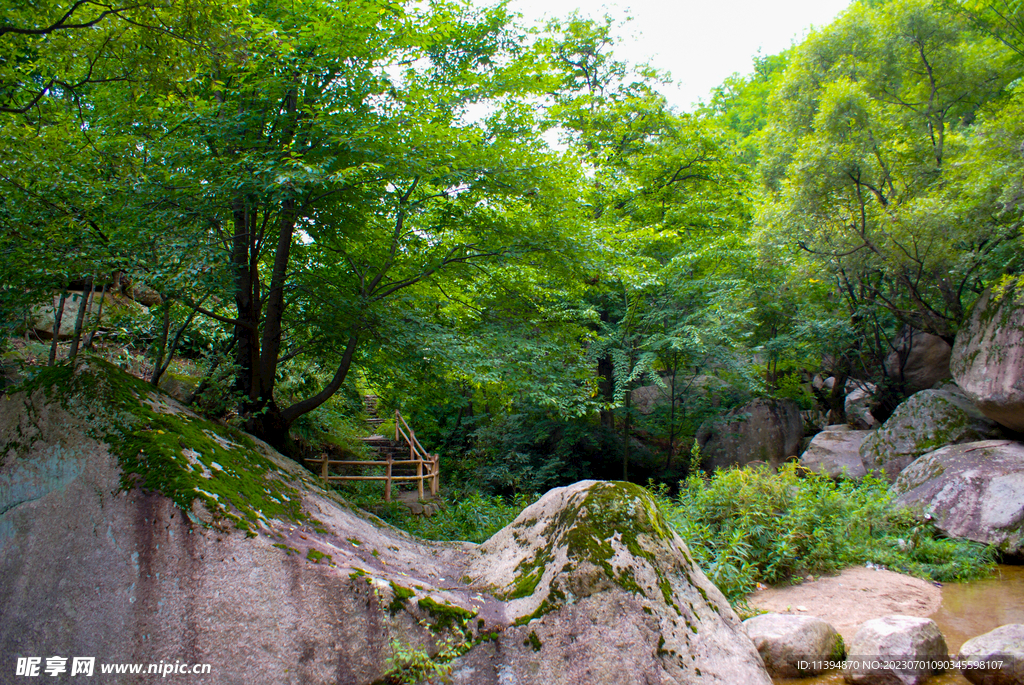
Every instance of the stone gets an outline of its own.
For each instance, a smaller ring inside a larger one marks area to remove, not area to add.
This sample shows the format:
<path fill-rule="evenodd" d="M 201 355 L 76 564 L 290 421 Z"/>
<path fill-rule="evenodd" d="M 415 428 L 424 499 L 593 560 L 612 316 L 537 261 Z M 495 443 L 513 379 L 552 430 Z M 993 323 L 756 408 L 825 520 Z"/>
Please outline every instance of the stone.
<path fill-rule="evenodd" d="M 825 474 L 834 479 L 843 478 L 857 480 L 863 478 L 866 473 L 860 457 L 860 448 L 866 437 L 874 432 L 866 430 L 854 430 L 845 424 L 828 426 L 814 437 L 807 448 L 800 457 L 799 464 L 813 471 Z"/>
<path fill-rule="evenodd" d="M 875 385 L 868 382 L 851 379 L 847 381 L 846 388 L 847 393 L 844 406 L 848 424 L 852 427 L 858 429 L 871 429 L 879 424 L 870 411 L 877 389 Z"/>
<path fill-rule="evenodd" d="M 986 544 L 997 545 L 1001 551 L 1014 554 L 1024 551 L 1024 444 L 1013 441 L 985 441 L 949 446 L 923 455 L 902 472 L 892 488 L 895 506 L 909 507 L 933 517 L 937 528 L 949 537 L 965 538 Z"/>
<path fill-rule="evenodd" d="M 959 660 L 974 664 L 974 666 L 962 666 L 960 670 L 966 679 L 976 685 L 1024 685 L 1024 624 L 1008 624 L 966 641 L 962 646 L 958 656 Z"/>
<path fill-rule="evenodd" d="M 744 626 L 760 655 L 770 675 L 776 678 L 793 678 L 813 675 L 826 671 L 821 662 L 842 660 L 845 652 L 842 638 L 833 627 L 821 619 L 813 616 L 803 616 L 774 613 L 767 613 L 744 620 Z"/>
<path fill-rule="evenodd" d="M 983 294 L 974 307 L 969 321 L 958 332 L 954 343 L 950 366 L 955 381 L 985 415 L 1016 432 L 1024 432 L 1024 289 L 1019 278 L 997 295 L 990 289 Z"/>
<path fill-rule="evenodd" d="M 885 369 L 888 376 L 910 394 L 934 387 L 939 382 L 950 377 L 950 362 L 952 347 L 947 341 L 936 335 L 903 327 L 894 344 L 895 350 L 889 354 L 885 361 Z"/>
<path fill-rule="evenodd" d="M 198 387 L 199 381 L 190 377 L 174 373 L 170 371 L 166 371 L 161 377 L 159 383 L 159 388 L 180 402 L 187 402 Z"/>
<path fill-rule="evenodd" d="M 125 287 L 125 294 L 130 298 L 142 305 L 148 307 L 156 306 L 163 303 L 163 299 L 159 292 L 140 282 L 133 281 Z"/>
<path fill-rule="evenodd" d="M 485 545 L 421 541 L 349 506 L 308 471 L 242 432 L 200 418 L 171 398 L 93 357 L 42 370 L 29 384 L 0 403 L 0 607 L 0 672 L 14 673 L 16 656 L 96 655 L 97 663 L 208 663 L 216 683 L 370 684 L 384 681 L 406 655 L 433 656 L 445 641 L 484 636 L 452 668 L 461 677 L 474 668 L 480 677 L 460 682 L 537 684 L 590 682 L 647 683 L 769 683 L 768 675 L 729 604 L 700 571 L 647 492 L 638 486 L 588 481 L 549 493 Z"/>
<path fill-rule="evenodd" d="M 704 458 L 703 466 L 708 470 L 745 465 L 755 461 L 762 461 L 776 467 L 791 456 L 796 456 L 803 436 L 803 426 L 798 405 L 790 400 L 777 400 L 759 399 L 731 411 L 721 420 L 707 422 L 700 427 L 696 436 Z"/>
<path fill-rule="evenodd" d="M 55 294 L 52 303 L 32 307 L 29 327 L 40 339 L 53 339 L 54 315 L 60 304 L 60 294 Z M 81 298 L 86 294 L 81 291 L 70 291 L 65 299 L 58 337 L 61 341 L 73 338 Z M 119 316 L 144 314 L 145 310 L 135 303 L 123 297 L 106 293 L 103 297 L 102 321 L 109 321 Z M 93 294 L 88 306 L 86 318 L 83 324 L 83 331 L 95 325 L 95 317 L 100 315 L 100 292 L 96 290 Z"/>
<path fill-rule="evenodd" d="M 623 683 L 770 683 L 762 662 L 725 598 L 697 567 L 684 544 L 666 522 L 649 493 L 634 484 L 585 481 L 551 491 L 520 514 L 515 521 L 484 543 L 466 571 L 476 584 L 505 599 L 506 627 L 493 654 L 469 655 L 456 661 L 454 683 L 481 685 L 504 682 L 612 685 Z"/>
<path fill-rule="evenodd" d="M 846 682 L 858 685 L 918 685 L 923 683 L 937 671 L 931 668 L 929 662 L 944 662 L 949 659 L 946 643 L 935 622 L 930 619 L 898 615 L 891 615 L 867 621 L 861 625 L 847 649 L 850 665 L 843 671 Z M 871 662 L 880 662 L 881 668 L 873 668 Z M 885 668 L 886 662 L 895 667 Z"/>
<path fill-rule="evenodd" d="M 901 471 L 921 455 L 948 445 L 1002 437 L 1002 431 L 997 424 L 985 416 L 953 385 L 942 389 L 924 390 L 916 393 L 899 405 L 884 425 L 865 440 L 859 449 L 862 462 L 866 471 L 882 471 L 890 483 L 894 482 Z"/>

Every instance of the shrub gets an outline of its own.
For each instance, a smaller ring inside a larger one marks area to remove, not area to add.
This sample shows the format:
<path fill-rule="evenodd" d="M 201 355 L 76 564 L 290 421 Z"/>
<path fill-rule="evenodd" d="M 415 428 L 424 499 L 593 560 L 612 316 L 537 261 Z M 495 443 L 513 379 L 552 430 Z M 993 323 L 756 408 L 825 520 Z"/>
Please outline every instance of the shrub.
<path fill-rule="evenodd" d="M 695 559 L 716 586 L 733 601 L 755 590 L 758 582 L 776 584 L 807 573 L 818 574 L 832 572 L 850 565 L 871 562 L 914 575 L 941 581 L 964 580 L 983 576 L 991 572 L 994 550 L 970 541 L 942 539 L 931 524 L 919 521 L 910 511 L 894 508 L 887 482 L 869 476 L 859 483 L 845 481 L 838 483 L 790 464 L 776 474 L 766 467 L 718 471 L 708 480 L 695 475 L 681 483 L 678 497 L 669 498 L 664 487 L 654 489 L 666 516 L 687 543 Z"/>

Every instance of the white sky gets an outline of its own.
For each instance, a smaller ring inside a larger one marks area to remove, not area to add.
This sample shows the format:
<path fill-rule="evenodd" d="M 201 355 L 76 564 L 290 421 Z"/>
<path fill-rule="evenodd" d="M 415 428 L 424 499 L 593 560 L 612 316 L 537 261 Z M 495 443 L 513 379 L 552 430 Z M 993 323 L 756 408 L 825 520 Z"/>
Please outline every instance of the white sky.
<path fill-rule="evenodd" d="M 615 50 L 616 56 L 635 64 L 650 60 L 653 66 L 670 71 L 676 86 L 663 91 L 670 103 L 689 111 L 697 101 L 708 100 L 711 89 L 733 73 L 747 74 L 752 71 L 752 58 L 760 50 L 765 56 L 779 52 L 805 36 L 809 28 L 825 26 L 849 4 L 849 0 L 784 0 L 777 2 L 750 0 L 677 0 L 673 2 L 654 0 L 618 0 L 604 3 L 575 0 L 511 0 L 509 8 L 522 14 L 527 23 L 539 22 L 546 17 L 564 17 L 577 8 L 582 15 L 598 18 L 607 13 L 619 21 L 628 15 L 634 18 L 619 30 L 622 41 Z"/>

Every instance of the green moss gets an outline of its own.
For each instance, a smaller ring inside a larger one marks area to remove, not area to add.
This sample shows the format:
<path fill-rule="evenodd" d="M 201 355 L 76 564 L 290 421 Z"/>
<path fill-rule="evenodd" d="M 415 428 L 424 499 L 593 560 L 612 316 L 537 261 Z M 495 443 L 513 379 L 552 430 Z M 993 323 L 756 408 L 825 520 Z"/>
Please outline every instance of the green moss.
<path fill-rule="evenodd" d="M 332 556 L 321 552 L 311 547 L 307 552 L 306 559 L 318 564 L 322 559 L 326 559 L 329 564 L 333 563 Z"/>
<path fill-rule="evenodd" d="M 296 549 L 285 544 L 276 543 L 272 546 L 284 550 L 289 557 L 293 554 L 299 555 L 299 550 Z"/>
<path fill-rule="evenodd" d="M 412 589 L 401 586 L 393 582 L 390 583 L 393 593 L 393 598 L 388 607 L 389 611 L 393 615 L 404 608 L 406 601 L 415 597 L 415 593 Z"/>
<path fill-rule="evenodd" d="M 526 640 L 524 640 L 523 644 L 532 647 L 533 651 L 538 652 L 540 651 L 543 645 L 541 641 L 537 636 L 535 631 L 531 631 L 528 636 Z"/>
<path fill-rule="evenodd" d="M 122 473 L 122 488 L 140 487 L 166 495 L 187 513 L 197 498 L 212 514 L 232 521 L 235 527 L 252 536 L 269 519 L 316 524 L 302 509 L 297 483 L 299 478 L 283 470 L 259 452 L 251 438 L 240 431 L 181 413 L 166 413 L 153 406 L 164 399 L 152 386 L 99 359 L 89 358 L 73 366 L 66 364 L 46 369 L 17 389 L 31 392 L 41 390 L 88 424 L 88 436 L 108 445 L 118 458 Z"/>
<path fill-rule="evenodd" d="M 846 655 L 846 650 L 844 640 L 842 636 L 837 634 L 830 657 L 830 660 L 835 661 L 840 661 L 844 659 Z"/>
<path fill-rule="evenodd" d="M 472 611 L 453 605 L 439 603 L 430 597 L 425 597 L 418 600 L 417 604 L 422 609 L 426 610 L 432 617 L 435 629 L 442 630 L 453 628 L 464 629 L 467 622 L 477 615 L 477 611 Z"/>

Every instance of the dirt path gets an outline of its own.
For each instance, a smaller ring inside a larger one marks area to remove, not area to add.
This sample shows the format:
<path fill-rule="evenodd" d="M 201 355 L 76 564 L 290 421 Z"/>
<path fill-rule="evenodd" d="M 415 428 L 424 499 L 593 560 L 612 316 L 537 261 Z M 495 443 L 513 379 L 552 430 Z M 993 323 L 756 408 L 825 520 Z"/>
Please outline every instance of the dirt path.
<path fill-rule="evenodd" d="M 927 617 L 936 612 L 941 604 L 941 590 L 930 582 L 886 570 L 874 570 L 863 567 L 845 569 L 839 576 L 827 577 L 793 586 L 762 590 L 749 596 L 748 601 L 752 607 L 772 612 L 811 615 L 819 617 L 832 624 L 848 644 L 860 624 L 867 620 L 893 614 Z"/>

